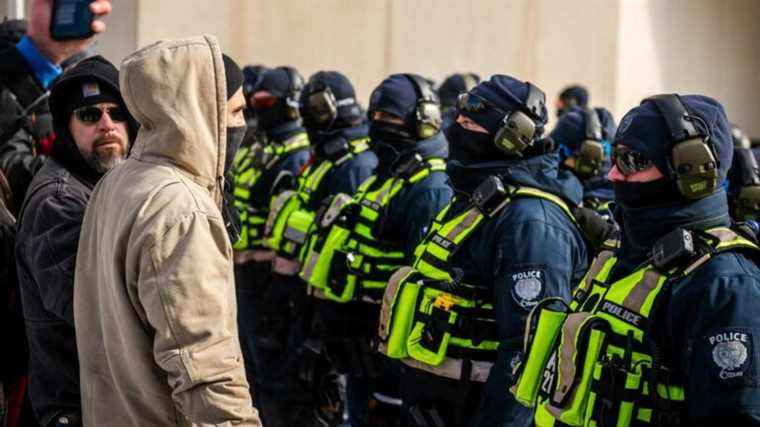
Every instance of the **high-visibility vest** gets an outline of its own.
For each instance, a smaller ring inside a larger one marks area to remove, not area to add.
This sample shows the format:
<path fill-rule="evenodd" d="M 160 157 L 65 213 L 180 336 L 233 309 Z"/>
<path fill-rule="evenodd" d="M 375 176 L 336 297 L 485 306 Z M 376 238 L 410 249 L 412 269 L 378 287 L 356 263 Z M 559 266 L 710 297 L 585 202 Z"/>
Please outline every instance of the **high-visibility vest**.
<path fill-rule="evenodd" d="M 524 361 L 515 368 L 515 375 L 520 377 L 510 390 L 521 404 L 536 409 L 535 422 L 537 426 L 678 426 L 685 409 L 685 390 L 671 369 L 661 365 L 655 345 L 647 333 L 653 328 L 652 317 L 657 312 L 660 295 L 667 291 L 671 282 L 687 276 L 717 253 L 733 250 L 760 251 L 756 244 L 727 228 L 716 228 L 702 232 L 694 232 L 705 250 L 677 266 L 656 268 L 651 263 L 640 267 L 627 276 L 612 283 L 608 279 L 617 261 L 612 251 L 606 250 L 599 253 L 568 305 L 553 299 L 545 299 L 534 308 L 528 317 L 523 345 Z"/>
<path fill-rule="evenodd" d="M 299 175 L 297 190 L 288 190 L 273 196 L 265 226 L 266 245 L 276 252 L 273 268 L 275 272 L 287 275 L 296 275 L 300 266 L 301 249 L 305 243 L 307 234 L 314 221 L 315 212 L 310 209 L 313 195 L 318 193 L 328 173 L 336 167 L 351 159 L 356 155 L 369 149 L 367 136 L 349 141 L 347 151 L 333 158 L 328 158 L 309 166 Z"/>
<path fill-rule="evenodd" d="M 341 196 L 334 197 L 325 213 L 316 222 L 318 227 L 308 245 L 300 275 L 319 297 L 341 303 L 357 300 L 379 304 L 386 284 L 392 273 L 407 261 L 401 242 L 392 242 L 384 238 L 382 230 L 388 207 L 396 195 L 435 172 L 445 170 L 445 160 L 438 158 L 430 158 L 419 163 L 402 175 L 388 178 L 381 182 L 377 175 L 373 175 L 362 184 L 352 199 Z"/>
<path fill-rule="evenodd" d="M 233 193 L 235 206 L 240 215 L 241 227 L 240 239 L 232 245 L 236 251 L 251 250 L 263 247 L 263 230 L 269 206 L 255 206 L 252 202 L 251 192 L 265 171 L 271 168 L 282 158 L 293 151 L 308 147 L 309 143 L 306 133 L 301 132 L 279 144 L 266 145 L 254 144 L 248 147 L 242 147 L 235 156 L 232 169 L 234 186 Z"/>
<path fill-rule="evenodd" d="M 447 220 L 453 201 L 438 216 L 426 238 L 416 249 L 414 263 L 395 272 L 389 281 L 383 298 L 378 331 L 380 352 L 391 358 L 399 359 L 408 366 L 451 379 L 486 382 L 499 345 L 496 321 L 493 311 L 493 289 L 462 283 L 462 277 L 452 277 L 452 257 L 465 241 L 489 219 L 480 207 L 474 206 Z M 531 187 L 514 187 L 508 189 L 497 209 L 490 213 L 491 217 L 515 199 L 527 197 L 545 200 L 555 204 L 575 223 L 571 210 L 561 197 Z"/>

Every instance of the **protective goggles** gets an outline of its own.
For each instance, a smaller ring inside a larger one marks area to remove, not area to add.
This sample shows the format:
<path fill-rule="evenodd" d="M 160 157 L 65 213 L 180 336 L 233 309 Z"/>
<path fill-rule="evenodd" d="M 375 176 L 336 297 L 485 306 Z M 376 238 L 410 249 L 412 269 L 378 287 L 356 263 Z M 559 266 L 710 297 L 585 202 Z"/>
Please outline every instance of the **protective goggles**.
<path fill-rule="evenodd" d="M 502 114 L 506 115 L 505 111 L 497 107 L 493 104 L 481 97 L 467 92 L 459 94 L 457 101 L 457 107 L 459 111 L 473 112 L 477 113 L 487 109 L 492 109 Z"/>
<path fill-rule="evenodd" d="M 265 110 L 274 107 L 277 102 L 279 98 L 266 91 L 261 91 L 255 93 L 252 98 L 252 105 L 255 110 Z"/>
<path fill-rule="evenodd" d="M 649 159 L 641 153 L 626 147 L 618 146 L 614 148 L 612 155 L 612 162 L 616 165 L 618 169 L 624 176 L 628 176 L 648 169 L 654 165 L 653 161 Z"/>
<path fill-rule="evenodd" d="M 75 109 L 73 112 L 76 118 L 80 121 L 86 124 L 97 124 L 101 119 L 103 114 L 107 113 L 113 122 L 126 122 L 128 117 L 127 113 L 123 108 L 116 106 L 108 107 L 86 106 Z"/>

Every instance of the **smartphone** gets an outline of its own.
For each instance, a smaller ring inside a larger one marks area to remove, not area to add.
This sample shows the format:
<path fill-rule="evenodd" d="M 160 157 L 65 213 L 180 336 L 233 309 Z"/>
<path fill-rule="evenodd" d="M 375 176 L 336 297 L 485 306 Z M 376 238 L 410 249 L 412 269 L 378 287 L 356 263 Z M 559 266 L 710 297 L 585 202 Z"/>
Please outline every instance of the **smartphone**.
<path fill-rule="evenodd" d="M 54 0 L 53 5 L 50 26 L 50 33 L 52 38 L 57 40 L 78 39 L 88 38 L 93 35 L 91 28 L 94 16 L 90 9 L 91 0 Z"/>

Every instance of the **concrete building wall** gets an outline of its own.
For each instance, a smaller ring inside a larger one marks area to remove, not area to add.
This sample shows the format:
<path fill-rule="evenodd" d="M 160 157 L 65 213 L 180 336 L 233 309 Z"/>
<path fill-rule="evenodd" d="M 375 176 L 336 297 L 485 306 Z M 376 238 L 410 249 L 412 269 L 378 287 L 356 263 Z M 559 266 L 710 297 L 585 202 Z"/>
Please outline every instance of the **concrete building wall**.
<path fill-rule="evenodd" d="M 647 95 L 668 91 L 705 93 L 723 102 L 730 117 L 756 137 L 760 136 L 760 24 L 760 1 L 752 0 L 505 0 L 309 0 L 114 0 L 114 13 L 108 18 L 109 32 L 98 40 L 99 50 L 117 64 L 130 51 L 159 39 L 179 37 L 205 32 L 217 35 L 224 49 L 242 64 L 261 63 L 270 66 L 289 64 L 297 67 L 305 77 L 320 69 L 339 69 L 355 82 L 360 99 L 365 100 L 381 79 L 393 72 L 418 72 L 440 82 L 455 71 L 474 71 L 485 77 L 503 72 L 535 83 L 545 90 L 551 102 L 564 85 L 578 82 L 589 87 L 593 104 L 609 107 L 618 118 Z M 3 9 L 8 0 L 0 0 Z"/>

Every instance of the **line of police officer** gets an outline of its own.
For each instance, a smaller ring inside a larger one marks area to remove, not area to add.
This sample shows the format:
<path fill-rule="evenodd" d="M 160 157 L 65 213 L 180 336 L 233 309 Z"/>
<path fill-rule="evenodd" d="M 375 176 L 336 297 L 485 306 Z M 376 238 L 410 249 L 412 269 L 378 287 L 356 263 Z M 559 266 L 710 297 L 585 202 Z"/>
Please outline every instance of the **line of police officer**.
<path fill-rule="evenodd" d="M 751 223 L 737 223 L 729 217 L 728 193 L 735 220 L 752 219 L 758 211 L 758 167 L 747 147 L 736 149 L 723 108 L 714 100 L 699 96 L 664 95 L 646 99 L 625 116 L 618 131 L 609 111 L 569 105 L 548 138 L 542 138 L 547 119 L 545 94 L 535 85 L 499 74 L 479 84 L 476 74 L 457 75 L 441 87 L 461 86 L 455 107 L 448 96 L 445 133 L 439 100 L 430 82 L 415 74 L 392 74 L 373 91 L 366 116 L 347 77 L 335 71 L 318 71 L 304 84 L 294 68 L 247 69 L 246 95 L 256 124 L 236 159 L 235 195 L 242 222 L 242 238 L 234 245 L 241 341 L 254 397 L 266 426 L 315 425 L 499 426 L 528 425 L 709 425 L 720 420 L 760 424 L 756 331 L 760 321 L 751 308 L 760 287 L 760 272 L 753 261 L 758 249 Z M 733 160 L 735 164 L 730 185 L 725 181 Z"/>

